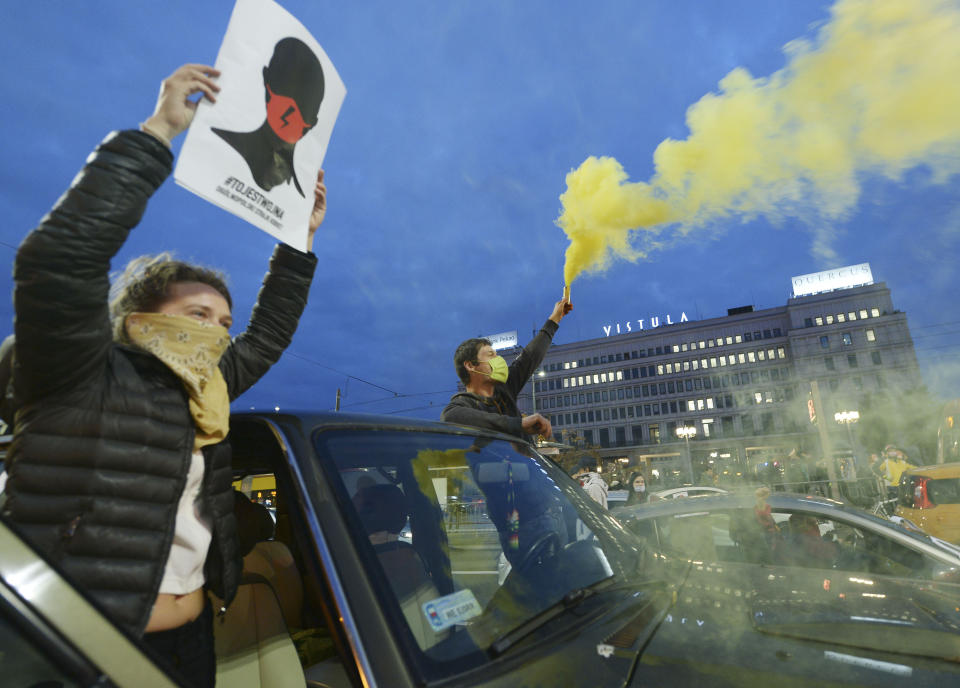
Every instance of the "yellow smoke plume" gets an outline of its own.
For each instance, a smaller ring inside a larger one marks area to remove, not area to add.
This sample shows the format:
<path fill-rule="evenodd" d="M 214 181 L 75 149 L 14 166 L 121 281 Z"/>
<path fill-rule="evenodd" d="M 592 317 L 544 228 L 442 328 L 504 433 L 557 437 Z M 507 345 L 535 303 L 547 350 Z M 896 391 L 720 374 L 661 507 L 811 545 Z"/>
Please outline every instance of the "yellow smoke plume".
<path fill-rule="evenodd" d="M 645 256 L 667 226 L 676 230 L 674 238 L 732 216 L 744 219 L 762 215 L 773 221 L 787 216 L 816 217 L 836 222 L 857 205 L 863 175 L 878 174 L 894 179 L 918 165 L 928 166 L 936 183 L 960 171 L 960 4 L 955 0 L 839 0 L 831 8 L 829 19 L 812 38 L 793 41 L 785 46 L 786 66 L 768 77 L 756 78 L 739 67 L 719 81 L 719 92 L 707 94 L 687 110 L 686 121 L 690 134 L 684 141 L 665 139 L 654 152 L 655 173 L 649 182 L 628 182 L 625 170 L 615 159 L 590 157 L 567 175 L 561 215 L 556 222 L 569 237 L 564 274 L 567 286 L 584 271 L 604 271 L 614 256 L 634 260 Z"/>

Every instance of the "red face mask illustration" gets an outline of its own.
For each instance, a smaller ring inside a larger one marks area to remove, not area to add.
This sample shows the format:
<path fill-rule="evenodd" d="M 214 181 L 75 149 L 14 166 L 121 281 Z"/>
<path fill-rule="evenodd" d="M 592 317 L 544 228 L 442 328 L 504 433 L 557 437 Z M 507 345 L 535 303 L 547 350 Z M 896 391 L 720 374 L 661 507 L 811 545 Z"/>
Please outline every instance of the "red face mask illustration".
<path fill-rule="evenodd" d="M 283 141 L 293 144 L 300 140 L 313 126 L 306 123 L 295 100 L 287 96 L 275 95 L 268 85 L 267 89 L 270 94 L 270 98 L 267 104 L 267 120 L 274 133 Z"/>

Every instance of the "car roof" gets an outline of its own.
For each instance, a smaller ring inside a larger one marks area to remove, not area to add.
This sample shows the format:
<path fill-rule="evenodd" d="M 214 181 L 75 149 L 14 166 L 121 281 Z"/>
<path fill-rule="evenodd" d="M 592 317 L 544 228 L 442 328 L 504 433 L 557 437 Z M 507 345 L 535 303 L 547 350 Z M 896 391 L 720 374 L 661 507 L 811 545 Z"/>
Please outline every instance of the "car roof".
<path fill-rule="evenodd" d="M 438 432 L 456 434 L 467 434 L 473 436 L 485 436 L 514 442 L 526 441 L 514 436 L 481 428 L 436 421 L 401 416 L 294 409 L 281 411 L 242 411 L 231 414 L 231 419 L 240 421 L 261 419 L 280 423 L 291 422 L 319 430 L 342 429 L 395 430 L 400 431 Z"/>
<path fill-rule="evenodd" d="M 673 499 L 647 503 L 635 506 L 627 507 L 619 512 L 620 517 L 629 517 L 638 519 L 678 514 L 733 509 L 753 508 L 756 503 L 756 497 L 751 493 L 712 493 L 703 495 L 695 495 L 682 499 Z M 823 497 L 789 493 L 776 492 L 771 494 L 766 500 L 771 507 L 777 509 L 800 509 L 827 512 L 849 512 L 864 516 L 866 512 L 838 501 Z"/>
<path fill-rule="evenodd" d="M 956 462 L 952 463 L 916 467 L 906 471 L 907 474 L 928 477 L 936 479 L 951 478 L 960 478 L 960 463 Z"/>

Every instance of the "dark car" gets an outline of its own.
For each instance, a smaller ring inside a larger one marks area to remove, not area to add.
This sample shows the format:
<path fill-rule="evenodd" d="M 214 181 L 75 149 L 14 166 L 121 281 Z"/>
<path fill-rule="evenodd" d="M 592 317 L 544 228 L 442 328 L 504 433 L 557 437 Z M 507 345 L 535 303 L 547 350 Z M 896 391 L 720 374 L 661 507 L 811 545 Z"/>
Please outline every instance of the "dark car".
<path fill-rule="evenodd" d="M 512 437 L 444 424 L 355 414 L 236 414 L 230 424 L 238 486 L 273 475 L 275 487 L 257 490 L 276 510 L 276 524 L 249 504 L 237 512 L 244 539 L 269 524 L 261 542 L 249 543 L 240 593 L 216 627 L 219 686 L 239 686 L 265 678 L 263 685 L 354 686 L 568 686 L 793 684 L 824 685 L 947 685 L 960 678 L 960 589 L 931 575 L 923 579 L 836 575 L 814 588 L 793 586 L 774 570 L 759 564 L 744 578 L 731 577 L 722 557 L 697 557 L 648 531 L 638 537 L 595 503 L 556 465 Z M 0 672 L 25 684 L 90 685 L 104 675 L 119 686 L 167 685 L 129 639 L 115 631 L 92 643 L 81 629 L 112 628 L 86 603 L 64 607 L 49 593 L 64 583 L 3 525 L 0 532 L 21 554 L 0 564 L 3 638 Z M 114 647 L 123 652 L 125 676 L 109 658 Z M 502 584 L 497 581 L 500 560 L 511 564 Z M 663 502 L 677 508 L 712 497 Z M 856 639 L 835 629 L 861 630 Z"/>

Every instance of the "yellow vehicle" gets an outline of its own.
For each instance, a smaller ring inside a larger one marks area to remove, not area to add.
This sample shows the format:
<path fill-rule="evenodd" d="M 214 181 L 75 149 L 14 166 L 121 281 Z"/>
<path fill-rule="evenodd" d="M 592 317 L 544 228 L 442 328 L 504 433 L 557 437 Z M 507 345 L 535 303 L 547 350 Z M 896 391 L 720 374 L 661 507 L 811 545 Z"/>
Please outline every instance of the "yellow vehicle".
<path fill-rule="evenodd" d="M 233 484 L 233 488 L 249 496 L 251 500 L 260 504 L 270 509 L 276 509 L 276 482 L 274 474 L 264 474 L 262 475 L 247 475 L 240 479 L 234 480 Z"/>
<path fill-rule="evenodd" d="M 960 463 L 945 464 L 912 468 L 904 472 L 899 483 L 896 515 L 909 519 L 930 535 L 955 544 L 960 544 Z"/>

